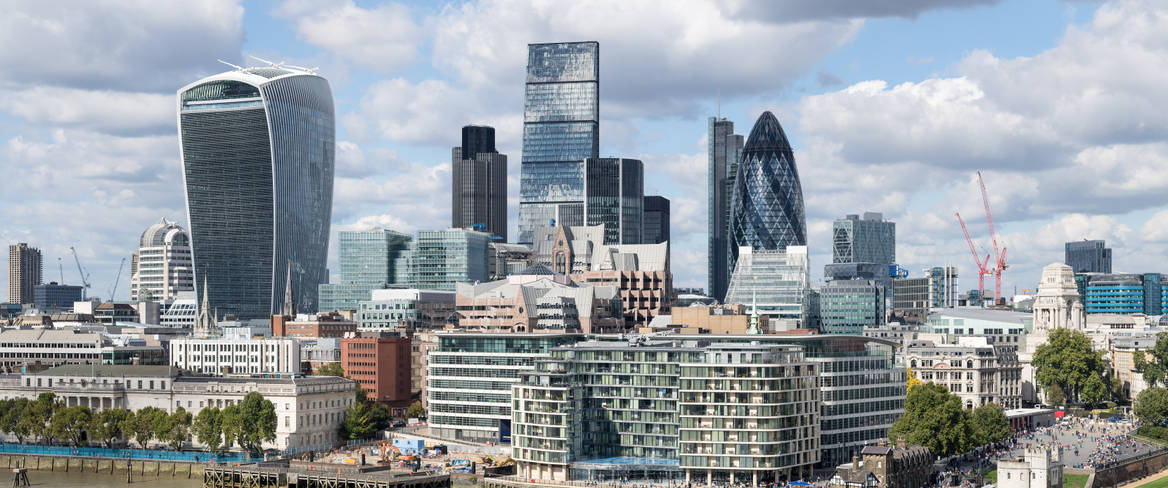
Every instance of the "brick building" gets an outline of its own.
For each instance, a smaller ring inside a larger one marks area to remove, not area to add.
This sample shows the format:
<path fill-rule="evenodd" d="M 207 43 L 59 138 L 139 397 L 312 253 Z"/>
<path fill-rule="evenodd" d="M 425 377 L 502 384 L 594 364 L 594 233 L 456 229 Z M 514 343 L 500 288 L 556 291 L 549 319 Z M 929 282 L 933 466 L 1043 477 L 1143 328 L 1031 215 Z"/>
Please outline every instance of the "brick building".
<path fill-rule="evenodd" d="M 412 399 L 411 368 L 411 338 L 389 333 L 359 333 L 351 332 L 341 339 L 341 364 L 347 376 L 357 382 L 367 393 L 369 399 L 382 403 L 389 407 L 395 417 L 403 417 Z"/>
<path fill-rule="evenodd" d="M 337 313 L 322 313 L 318 314 L 299 314 L 293 320 L 286 316 L 272 316 L 272 336 L 277 337 L 320 338 L 340 338 L 357 330 L 357 323 Z"/>

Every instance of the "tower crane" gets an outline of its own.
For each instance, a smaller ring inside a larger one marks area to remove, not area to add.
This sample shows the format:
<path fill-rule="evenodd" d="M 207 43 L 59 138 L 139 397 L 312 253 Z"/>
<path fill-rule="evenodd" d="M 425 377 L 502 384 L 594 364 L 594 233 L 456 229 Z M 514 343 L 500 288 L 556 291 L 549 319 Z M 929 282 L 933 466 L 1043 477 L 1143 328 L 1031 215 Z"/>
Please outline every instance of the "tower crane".
<path fill-rule="evenodd" d="M 1008 269 L 1006 254 L 1007 250 L 1004 246 L 999 249 L 998 239 L 993 224 L 986 188 L 980 171 L 978 171 L 977 176 L 990 233 L 993 246 L 995 262 L 992 271 L 995 277 L 995 305 L 999 304 L 1001 297 L 1002 272 Z"/>
<path fill-rule="evenodd" d="M 955 214 L 961 226 L 962 230 L 978 269 L 978 273 L 979 285 L 978 289 L 979 297 L 984 291 L 984 277 L 992 271 L 987 267 L 991 256 L 987 254 L 984 260 L 980 258 L 976 250 L 973 242 L 969 234 L 966 226 L 958 211 Z"/>
<path fill-rule="evenodd" d="M 87 295 L 87 291 L 91 286 L 88 280 L 89 275 L 84 271 L 80 262 L 75 248 L 72 246 L 69 248 L 75 260 L 79 273 L 83 288 L 83 299 L 85 299 Z"/>
<path fill-rule="evenodd" d="M 118 272 L 115 278 L 115 281 L 110 291 L 110 297 L 109 301 L 112 302 L 114 301 L 114 297 L 120 280 L 120 276 L 126 260 L 125 257 L 123 257 L 119 266 Z"/>

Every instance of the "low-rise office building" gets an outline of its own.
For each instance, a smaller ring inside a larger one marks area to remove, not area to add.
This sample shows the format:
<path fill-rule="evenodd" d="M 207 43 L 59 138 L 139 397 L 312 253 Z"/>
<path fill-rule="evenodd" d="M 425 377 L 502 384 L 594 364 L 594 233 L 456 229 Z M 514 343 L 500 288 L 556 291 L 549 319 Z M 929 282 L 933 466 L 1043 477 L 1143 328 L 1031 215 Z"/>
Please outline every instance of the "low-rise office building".
<path fill-rule="evenodd" d="M 300 340 L 300 354 L 303 367 L 302 370 L 305 374 L 313 374 L 319 370 L 322 366 L 333 363 L 341 364 L 341 339 L 337 338 L 322 338 L 311 340 Z"/>
<path fill-rule="evenodd" d="M 196 416 L 205 407 L 221 408 L 238 403 L 250 392 L 257 392 L 273 403 L 277 418 L 276 439 L 262 447 L 280 449 L 315 447 L 319 449 L 332 448 L 339 439 L 338 432 L 346 411 L 354 400 L 355 383 L 349 379 L 327 376 L 270 378 L 238 377 L 217 377 L 182 375 L 178 369 L 165 366 L 65 365 L 38 372 L 14 375 L 0 375 L 0 399 L 28 398 L 34 399 L 43 392 L 53 392 L 66 406 L 83 405 L 97 411 L 116 407 L 134 411 L 147 407 L 157 407 L 171 414 L 180 407 Z"/>
<path fill-rule="evenodd" d="M 611 286 L 595 286 L 578 283 L 541 265 L 534 265 L 522 272 L 497 281 L 477 284 L 458 283 L 456 299 L 457 324 L 451 324 L 461 329 L 488 332 L 516 332 L 577 333 L 624 332 L 625 325 L 618 288 Z"/>
<path fill-rule="evenodd" d="M 273 316 L 271 323 L 272 329 L 271 334 L 275 337 L 320 338 L 339 338 L 357 330 L 357 323 L 346 319 L 338 313 L 320 313 L 318 314 L 300 314 L 290 320 L 285 316 Z"/>
<path fill-rule="evenodd" d="M 301 372 L 301 361 L 299 340 L 295 338 L 182 338 L 171 340 L 169 344 L 170 362 L 175 367 L 194 372 L 206 374 L 296 374 Z"/>
<path fill-rule="evenodd" d="M 960 397 L 965 408 L 970 409 L 990 403 L 996 403 L 1006 409 L 1021 407 L 1021 381 L 1022 367 L 1018 360 L 1018 352 L 1009 346 L 991 345 L 985 337 L 960 337 L 955 344 L 944 344 L 925 339 L 919 339 L 913 342 L 905 352 L 906 362 L 922 382 L 931 382 L 945 387 L 956 396 Z"/>
<path fill-rule="evenodd" d="M 40 328 L 23 330 L 7 330 L 0 333 L 0 365 L 11 368 L 26 364 L 38 363 L 47 366 L 72 363 L 101 363 L 103 347 L 111 344 L 101 333 L 81 332 L 71 328 L 63 329 Z"/>
<path fill-rule="evenodd" d="M 671 314 L 658 316 L 667 319 L 667 323 L 661 324 L 681 334 L 747 334 L 752 324 L 752 315 L 746 305 L 722 305 L 675 307 L 671 310 Z M 759 333 L 771 333 L 768 317 L 764 315 L 758 315 L 754 320 Z M 655 329 L 642 328 L 641 332 L 657 332 Z M 657 325 L 661 321 L 656 321 L 652 324 Z"/>
<path fill-rule="evenodd" d="M 412 398 L 410 338 L 390 333 L 366 333 L 351 333 L 341 339 L 341 363 L 347 377 L 357 381 L 367 393 L 369 399 L 386 405 L 394 416 L 404 417 Z"/>
<path fill-rule="evenodd" d="M 947 343 L 954 343 L 960 337 L 985 337 L 988 344 L 1007 346 L 1016 351 L 1021 347 L 1026 334 L 1032 330 L 1034 317 L 1032 313 L 990 309 L 975 307 L 955 307 L 957 308 L 934 309 L 927 315 L 926 324 L 920 327 L 920 332 L 946 335 Z"/>
<path fill-rule="evenodd" d="M 648 478 L 653 481 L 671 480 L 709 484 L 774 482 L 801 478 L 819 459 L 819 395 L 816 365 L 806 360 L 798 346 L 663 340 L 657 342 L 637 335 L 627 342 L 591 341 L 557 347 L 514 387 L 514 457 L 523 478 L 546 480 L 599 480 Z"/>
<path fill-rule="evenodd" d="M 455 293 L 451 291 L 411 289 L 385 289 L 372 291 L 372 300 L 359 302 L 356 319 L 358 331 L 378 331 L 401 332 L 443 330 L 448 323 L 452 322 L 455 311 Z"/>

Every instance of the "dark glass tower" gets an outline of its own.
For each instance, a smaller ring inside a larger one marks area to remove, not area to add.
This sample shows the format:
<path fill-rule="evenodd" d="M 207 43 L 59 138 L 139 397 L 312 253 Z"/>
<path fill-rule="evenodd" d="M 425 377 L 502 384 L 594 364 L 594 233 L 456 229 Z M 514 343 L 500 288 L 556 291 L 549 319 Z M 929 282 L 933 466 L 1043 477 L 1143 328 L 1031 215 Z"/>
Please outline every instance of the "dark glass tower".
<path fill-rule="evenodd" d="M 645 196 L 644 201 L 643 232 L 642 243 L 649 244 L 655 244 L 669 241 L 670 237 L 670 202 L 667 198 L 660 196 Z"/>
<path fill-rule="evenodd" d="M 265 318 L 278 313 L 285 294 L 286 275 L 290 272 L 295 302 L 306 310 L 316 310 L 318 284 L 327 282 L 326 260 L 330 227 L 334 172 L 334 106 L 328 82 L 311 71 L 273 66 L 239 69 L 202 79 L 178 90 L 179 134 L 196 282 L 205 283 L 210 307 L 222 316 L 231 314 L 241 319 Z"/>
<path fill-rule="evenodd" d="M 598 42 L 530 44 L 526 78 L 523 147 L 521 167 L 521 199 L 518 243 L 531 243 L 534 228 L 548 225 L 552 220 L 567 225 L 584 225 L 584 159 L 599 157 Z"/>
<path fill-rule="evenodd" d="M 757 250 L 783 250 L 788 246 L 805 246 L 807 234 L 803 196 L 792 149 L 779 122 L 771 112 L 766 111 L 758 119 L 745 143 L 735 178 L 730 229 L 730 245 L 731 263 L 737 263 L 739 246 L 750 246 Z"/>
<path fill-rule="evenodd" d="M 494 128 L 485 126 L 467 126 L 462 128 L 462 145 L 452 148 L 452 228 L 472 228 L 491 234 L 495 240 L 507 241 L 507 156 L 495 151 Z"/>
<path fill-rule="evenodd" d="M 604 244 L 638 244 L 642 242 L 642 219 L 644 211 L 643 178 L 643 165 L 640 160 L 620 158 L 590 158 L 585 161 L 586 171 L 586 225 L 604 225 L 605 231 Z"/>
<path fill-rule="evenodd" d="M 730 235 L 731 205 L 738 162 L 743 148 L 744 140 L 742 136 L 734 133 L 734 126 L 732 121 L 710 117 L 708 123 L 708 295 L 719 300 L 724 300 L 730 278 L 730 270 L 734 267 L 729 250 Z"/>
<path fill-rule="evenodd" d="M 1065 243 L 1065 264 L 1071 266 L 1076 273 L 1112 273 L 1112 249 L 1106 247 L 1104 240 L 1085 240 Z"/>

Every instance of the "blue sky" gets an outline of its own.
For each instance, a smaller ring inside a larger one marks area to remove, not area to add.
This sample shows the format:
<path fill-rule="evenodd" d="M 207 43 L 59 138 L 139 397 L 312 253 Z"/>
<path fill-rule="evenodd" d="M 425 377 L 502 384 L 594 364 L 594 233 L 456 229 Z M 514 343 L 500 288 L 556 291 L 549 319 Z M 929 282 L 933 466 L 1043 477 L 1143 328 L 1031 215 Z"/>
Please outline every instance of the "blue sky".
<path fill-rule="evenodd" d="M 678 286 L 706 286 L 705 118 L 720 110 L 745 135 L 763 109 L 776 113 L 795 147 L 808 213 L 813 278 L 830 258 L 830 221 L 849 213 L 880 212 L 898 223 L 898 261 L 916 275 L 923 266 L 950 263 L 961 268 L 963 289 L 975 286 L 977 274 L 952 212 L 960 209 L 976 239 L 989 246 L 974 173 L 983 170 L 1002 241 L 1011 249 L 1004 290 L 1033 288 L 1042 266 L 1062 259 L 1062 242 L 1083 238 L 1109 239 L 1118 271 L 1162 271 L 1168 233 L 1168 115 L 1164 115 L 1168 13 L 1157 2 L 1096 2 L 966 0 L 874 2 L 795 0 L 768 1 L 554 2 L 535 0 L 460 2 L 244 1 L 218 0 L 194 3 L 78 4 L 69 10 L 19 2 L 0 23 L 0 148 L 0 169 L 11 179 L 0 197 L 0 238 L 9 243 L 28 241 L 45 250 L 46 279 L 58 280 L 57 257 L 71 265 L 68 247 L 76 246 L 99 294 L 107 295 L 122 257 L 133 253 L 140 232 L 163 216 L 186 224 L 172 102 L 177 87 L 226 68 L 214 59 L 255 64 L 247 55 L 319 68 L 333 87 L 338 119 L 338 165 L 330 268 L 336 270 L 335 231 L 379 225 L 409 232 L 448 224 L 449 156 L 462 124 L 485 123 L 497 127 L 500 149 L 510 157 L 511 225 L 517 221 L 523 66 L 527 42 L 598 40 L 601 44 L 601 154 L 644 159 L 647 191 L 673 200 L 673 268 Z M 66 266 L 64 281 L 77 282 L 75 267 Z M 128 297 L 127 272 L 115 296 Z"/>

